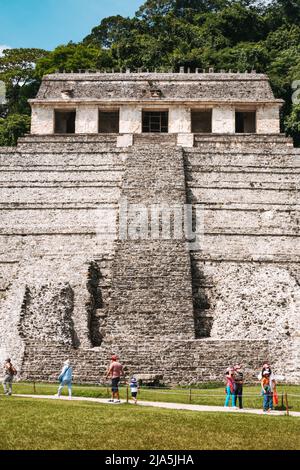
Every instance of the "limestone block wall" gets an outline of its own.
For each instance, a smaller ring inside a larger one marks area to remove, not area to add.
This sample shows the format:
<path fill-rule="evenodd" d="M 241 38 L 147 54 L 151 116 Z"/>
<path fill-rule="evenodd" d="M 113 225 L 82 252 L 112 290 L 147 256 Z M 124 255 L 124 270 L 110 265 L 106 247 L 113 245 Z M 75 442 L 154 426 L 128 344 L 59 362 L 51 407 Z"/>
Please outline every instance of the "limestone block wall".
<path fill-rule="evenodd" d="M 203 205 L 204 215 L 204 236 L 201 250 L 192 254 L 194 304 L 197 320 L 198 336 L 222 339 L 244 338 L 251 340 L 269 340 L 269 355 L 277 372 L 285 376 L 290 381 L 299 381 L 299 365 L 300 307 L 299 268 L 300 254 L 299 189 L 298 185 L 300 156 L 297 151 L 286 148 L 276 152 L 265 143 L 257 150 L 245 149 L 216 151 L 200 149 L 186 152 L 186 168 L 190 200 Z"/>
<path fill-rule="evenodd" d="M 27 343 L 28 339 L 46 343 L 49 337 L 55 342 L 71 345 L 74 343 L 73 333 L 74 329 L 72 322 L 72 318 L 74 295 L 72 288 L 69 284 L 50 284 L 39 287 L 35 286 L 32 288 L 26 287 L 19 326 L 20 335 Z"/>
<path fill-rule="evenodd" d="M 257 134 L 278 134 L 280 131 L 280 118 L 279 114 L 280 108 L 277 106 L 264 105 L 257 108 L 256 121 L 257 119 Z"/>
<path fill-rule="evenodd" d="M 91 382 L 100 381 L 112 353 L 118 353 L 130 373 L 161 374 L 165 383 L 195 383 L 205 380 L 222 380 L 225 368 L 238 360 L 244 364 L 248 380 L 254 380 L 263 361 L 270 360 L 276 372 L 291 382 L 300 382 L 299 267 L 299 197 L 298 176 L 300 165 L 300 154 L 290 146 L 290 141 L 280 136 L 271 139 L 263 135 L 243 138 L 234 136 L 195 136 L 195 148 L 178 149 L 170 136 L 138 137 L 130 149 L 118 148 L 112 136 L 33 136 L 21 139 L 16 150 L 0 149 L 0 361 L 8 355 L 13 357 L 24 379 L 56 380 L 63 361 L 69 357 L 73 362 L 76 381 Z M 184 240 L 129 240 L 116 242 L 112 237 L 99 237 L 99 222 L 111 222 L 121 197 L 134 204 L 199 203 L 204 209 L 204 236 L 199 250 L 188 252 Z"/>
<path fill-rule="evenodd" d="M 20 369 L 25 345 L 30 340 L 48 343 L 59 342 L 77 347 L 90 347 L 95 343 L 94 326 L 99 320 L 98 316 L 107 305 L 110 292 L 111 261 L 114 249 L 112 240 L 106 240 L 98 237 L 99 207 L 110 213 L 116 209 L 126 154 L 101 138 L 87 140 L 83 137 L 57 138 L 53 136 L 46 144 L 43 136 L 24 139 L 14 151 L 0 149 L 0 300 L 0 327 L 1 337 L 0 358 L 1 362 L 8 355 L 12 356 Z M 103 299 L 98 310 L 98 303 L 92 309 L 93 295 L 89 279 L 91 264 L 99 267 L 98 289 Z"/>
<path fill-rule="evenodd" d="M 259 367 L 268 355 L 268 341 L 222 340 L 210 340 L 156 341 L 133 341 L 129 344 L 124 342 L 119 344 L 118 348 L 114 350 L 120 357 L 125 367 L 126 375 L 128 379 L 134 374 L 149 374 L 153 376 L 160 375 L 162 378 L 161 382 L 167 384 L 195 384 L 207 381 L 224 381 L 224 364 L 241 361 L 245 364 L 245 377 L 248 382 L 254 382 L 259 371 Z M 76 349 L 58 344 L 47 345 L 32 343 L 27 343 L 22 367 L 24 380 L 48 380 L 56 382 L 62 365 L 66 358 L 70 358 L 74 371 L 74 381 L 86 383 L 103 383 L 112 352 L 111 348 L 107 347 L 88 349 Z"/>

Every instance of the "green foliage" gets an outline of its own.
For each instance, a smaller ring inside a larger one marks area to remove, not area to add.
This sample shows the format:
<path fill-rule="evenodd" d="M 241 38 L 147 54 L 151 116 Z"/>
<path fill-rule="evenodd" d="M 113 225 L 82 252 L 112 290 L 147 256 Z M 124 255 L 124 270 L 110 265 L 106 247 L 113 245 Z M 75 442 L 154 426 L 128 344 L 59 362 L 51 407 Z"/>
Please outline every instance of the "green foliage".
<path fill-rule="evenodd" d="M 40 83 L 36 75 L 35 67 L 38 60 L 46 56 L 49 52 L 39 49 L 6 49 L 0 57 L 0 80 L 5 82 L 7 90 L 7 97 L 6 114 L 13 114 L 17 113 L 24 114 L 30 114 L 30 108 L 28 105 L 27 100 L 34 97 L 38 89 Z"/>
<path fill-rule="evenodd" d="M 293 106 L 290 114 L 286 117 L 285 122 L 285 128 L 288 134 L 293 137 L 296 145 L 300 146 L 300 104 Z"/>
<path fill-rule="evenodd" d="M 178 70 L 180 66 L 195 68 L 206 68 L 213 66 L 217 69 L 240 71 L 255 69 L 268 74 L 276 97 L 286 101 L 282 114 L 282 127 L 300 142 L 299 130 L 297 126 L 299 114 L 292 109 L 292 81 L 300 78 L 300 0 L 272 0 L 268 2 L 256 0 L 146 0 L 133 18 L 126 18 L 119 15 L 103 19 L 80 44 L 71 43 L 57 47 L 54 51 L 48 52 L 38 49 L 13 49 L 4 52 L 4 56 L 0 58 L 0 78 L 6 82 L 8 103 L 4 111 L 0 109 L 0 114 L 30 114 L 30 109 L 26 100 L 36 94 L 42 75 L 58 71 L 77 72 L 81 70 L 140 68 L 154 70 L 169 69 Z"/>
<path fill-rule="evenodd" d="M 222 393 L 224 390 L 224 386 L 223 382 L 211 381 L 212 382 L 194 383 L 193 382 L 192 386 L 186 385 L 188 386 L 184 386 L 181 388 L 186 388 L 190 389 L 191 388 L 194 390 L 200 390 L 219 389 L 217 388 L 221 389 Z"/>
<path fill-rule="evenodd" d="M 114 66 L 122 68 L 128 67 L 133 68 L 141 67 L 152 69 L 161 67 L 177 69 L 181 66 L 196 68 L 207 68 L 213 66 L 217 69 L 240 71 L 254 69 L 268 74 L 276 97 L 286 100 L 282 115 L 282 128 L 286 124 L 285 130 L 293 136 L 296 142 L 300 142 L 300 135 L 296 125 L 298 117 L 295 113 L 288 119 L 292 109 L 291 97 L 292 93 L 291 85 L 293 80 L 300 79 L 300 2 L 296 0 L 274 0 L 270 2 L 244 0 L 147 0 L 132 19 L 119 16 L 104 19 L 98 27 L 94 28 L 83 44 L 92 44 L 108 48 L 111 52 Z M 289 125 L 293 121 L 293 126 Z"/>
<path fill-rule="evenodd" d="M 298 450 L 300 435 L 299 418 L 289 416 L 264 416 L 235 413 L 197 412 L 162 409 L 129 405 L 104 405 L 96 403 L 54 400 L 42 400 L 26 398 L 14 398 L 0 397 L 0 450 L 7 450 L 117 450 L 167 450 L 172 449 L 185 450 L 241 450 L 245 449 L 270 450 Z"/>
<path fill-rule="evenodd" d="M 39 61 L 36 68 L 36 75 L 41 78 L 46 74 L 54 73 L 58 71 L 77 72 L 82 69 L 85 70 L 89 69 L 94 70 L 105 67 L 111 67 L 112 65 L 111 54 L 109 50 L 102 49 L 92 44 L 82 45 L 84 44 L 78 44 L 70 43 L 67 45 L 63 45 L 59 46 L 51 53 Z"/>
<path fill-rule="evenodd" d="M 0 146 L 12 146 L 16 145 L 18 138 L 28 132 L 30 128 L 30 116 L 26 115 L 15 114 L 11 114 L 5 119 L 0 117 Z"/>

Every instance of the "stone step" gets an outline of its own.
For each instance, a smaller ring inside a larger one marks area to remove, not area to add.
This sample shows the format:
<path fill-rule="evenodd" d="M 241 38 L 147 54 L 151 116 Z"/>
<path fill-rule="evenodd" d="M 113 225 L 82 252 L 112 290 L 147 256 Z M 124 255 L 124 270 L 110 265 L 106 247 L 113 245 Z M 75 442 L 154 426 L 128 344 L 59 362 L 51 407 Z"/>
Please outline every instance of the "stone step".
<path fill-rule="evenodd" d="M 244 154 L 231 152 L 230 154 L 220 153 L 218 154 L 213 152 L 207 153 L 189 153 L 185 152 L 185 166 L 187 170 L 194 171 L 215 171 L 217 167 L 222 171 L 274 171 L 292 171 L 300 168 L 300 155 L 294 154 L 266 154 L 262 153 L 254 154 L 250 153 Z"/>
<path fill-rule="evenodd" d="M 177 142 L 177 135 L 175 134 L 167 134 L 154 133 L 150 134 L 134 134 L 133 139 L 134 145 L 137 146 L 151 145 L 168 146 L 175 146 Z"/>
<path fill-rule="evenodd" d="M 289 148 L 293 147 L 293 142 L 292 138 L 288 138 L 283 134 L 234 134 L 230 135 L 226 134 L 194 134 L 194 146 L 198 148 L 212 149 L 217 148 L 228 149 L 232 148 L 236 149 L 241 148 L 256 148 L 258 147 L 264 149 L 271 148 Z"/>
<path fill-rule="evenodd" d="M 114 133 L 98 133 L 96 134 L 45 134 L 41 135 L 35 134 L 26 134 L 25 136 L 18 139 L 18 143 L 43 142 L 67 142 L 65 141 L 72 142 L 101 142 L 109 140 L 110 141 L 116 141 L 118 135 Z"/>
<path fill-rule="evenodd" d="M 256 381 L 256 369 L 268 355 L 268 341 L 216 340 L 164 341 L 152 340 L 150 331 L 148 342 L 136 342 L 134 334 L 117 345 L 113 344 L 107 348 L 103 347 L 92 349 L 75 349 L 57 344 L 43 344 L 31 343 L 27 344 L 22 369 L 22 379 L 40 381 L 38 380 L 56 382 L 64 361 L 69 357 L 74 371 L 74 382 L 91 383 L 103 382 L 105 373 L 109 364 L 112 352 L 117 353 L 125 367 L 127 375 L 140 373 L 145 374 L 161 374 L 163 383 L 176 384 L 187 381 L 196 383 L 203 381 L 218 380 L 223 381 L 225 365 L 238 360 L 247 366 L 246 375 L 248 381 Z"/>

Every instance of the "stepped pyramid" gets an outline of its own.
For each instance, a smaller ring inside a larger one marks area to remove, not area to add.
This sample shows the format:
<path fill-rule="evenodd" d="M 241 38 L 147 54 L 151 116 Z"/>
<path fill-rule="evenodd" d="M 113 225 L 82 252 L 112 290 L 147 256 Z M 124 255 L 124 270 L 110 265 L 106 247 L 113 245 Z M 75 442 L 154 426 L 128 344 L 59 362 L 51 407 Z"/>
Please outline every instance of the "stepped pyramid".
<path fill-rule="evenodd" d="M 19 140 L 17 148 L 0 148 L 0 360 L 10 355 L 17 364 L 22 380 L 55 380 L 63 360 L 70 358 L 74 366 L 75 380 L 81 382 L 101 382 L 112 353 L 118 353 L 129 373 L 160 376 L 165 383 L 193 383 L 222 379 L 227 366 L 238 361 L 243 363 L 248 381 L 254 380 L 262 363 L 269 360 L 277 374 L 283 375 L 288 382 L 299 382 L 300 293 L 299 194 L 300 153 L 279 130 L 278 112 L 282 103 L 274 98 L 266 76 L 254 74 L 59 74 L 45 77 L 36 100 L 32 101 L 32 133 Z M 201 207 L 204 228 L 199 246 L 191 244 L 183 231 L 181 236 L 153 236 L 150 215 L 153 208 L 182 207 L 186 205 Z M 134 236 L 126 231 L 134 221 L 127 213 L 125 236 L 120 206 L 124 203 L 147 214 L 146 223 L 134 224 Z M 115 232 L 99 234 L 99 226 L 115 225 Z"/>

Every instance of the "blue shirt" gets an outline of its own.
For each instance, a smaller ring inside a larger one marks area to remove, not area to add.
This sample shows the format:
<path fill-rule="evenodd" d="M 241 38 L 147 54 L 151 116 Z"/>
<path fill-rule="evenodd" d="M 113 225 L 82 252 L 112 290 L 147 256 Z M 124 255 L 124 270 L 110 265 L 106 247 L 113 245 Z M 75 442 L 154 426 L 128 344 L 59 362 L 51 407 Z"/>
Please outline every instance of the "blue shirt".
<path fill-rule="evenodd" d="M 60 375 L 59 378 L 60 381 L 68 381 L 68 382 L 72 381 L 72 367 L 68 366 L 64 366 Z"/>

